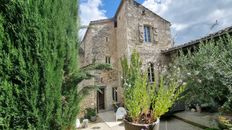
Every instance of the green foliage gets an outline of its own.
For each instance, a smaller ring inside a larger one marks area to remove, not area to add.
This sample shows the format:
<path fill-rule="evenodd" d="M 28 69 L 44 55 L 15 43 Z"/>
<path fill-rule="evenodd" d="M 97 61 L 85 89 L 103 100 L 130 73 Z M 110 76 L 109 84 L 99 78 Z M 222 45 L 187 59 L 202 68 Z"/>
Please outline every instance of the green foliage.
<path fill-rule="evenodd" d="M 124 95 L 124 99 L 125 105 L 128 110 L 128 115 L 132 122 L 139 123 L 150 123 L 154 122 L 157 118 L 159 118 L 169 110 L 169 109 L 177 99 L 182 92 L 184 91 L 185 85 L 181 84 L 180 84 L 175 80 L 174 80 L 169 83 L 165 83 L 162 76 L 161 77 L 159 81 L 156 77 L 156 79 L 155 83 L 151 86 L 147 79 L 147 74 L 142 72 L 141 67 L 142 67 L 142 63 L 140 59 L 139 54 L 135 51 L 131 54 L 131 59 L 129 64 L 126 58 L 125 58 L 121 60 L 121 63 L 123 71 L 123 77 Z"/>
<path fill-rule="evenodd" d="M 82 67 L 82 70 L 86 71 L 87 69 L 87 71 L 94 70 L 112 70 L 112 68 L 111 64 L 97 64 L 93 63 L 95 64 L 90 64 L 86 66 Z"/>
<path fill-rule="evenodd" d="M 78 41 L 77 34 L 77 25 L 78 21 L 77 12 L 77 0 L 57 0 L 53 1 L 49 0 L 29 0 L 25 1 L 21 0 L 0 0 L 0 84 L 0 129 L 37 129 L 41 130 L 52 129 L 70 129 L 74 123 L 77 114 L 79 110 L 79 103 L 83 97 L 77 93 L 77 85 L 84 77 L 80 78 L 77 62 L 77 45 Z M 78 82 L 75 81 L 79 77 Z"/>
<path fill-rule="evenodd" d="M 232 130 L 232 121 L 231 117 L 229 117 L 221 115 L 222 116 L 219 116 L 217 121 L 218 121 L 219 128 L 224 129 Z"/>
<path fill-rule="evenodd" d="M 215 128 L 205 128 L 207 129 L 203 129 L 206 130 L 219 130 Z"/>
<path fill-rule="evenodd" d="M 156 92 L 157 93 L 150 96 L 152 100 L 151 105 L 154 113 L 153 114 L 154 118 L 159 118 L 167 112 L 168 112 L 169 108 L 172 107 L 176 100 L 178 100 L 179 97 L 180 99 L 180 95 L 185 89 L 185 83 L 178 83 L 177 81 L 173 80 L 168 83 L 165 83 L 163 77 L 161 76 L 159 84 L 154 84 L 152 89 L 150 89 Z"/>
<path fill-rule="evenodd" d="M 174 74 L 182 80 L 188 82 L 187 94 L 186 98 L 188 102 L 193 102 L 191 101 L 197 102 L 201 104 L 206 103 L 210 104 L 217 108 L 218 106 L 222 106 L 223 111 L 232 112 L 232 71 L 232 40 L 231 36 L 227 35 L 228 36 L 222 37 L 218 40 L 212 40 L 205 43 L 200 44 L 199 48 L 196 52 L 192 53 L 189 51 L 187 55 L 180 51 L 180 56 L 176 58 L 176 59 L 171 69 Z M 175 70 L 179 70 L 178 74 Z"/>
<path fill-rule="evenodd" d="M 92 108 L 86 108 L 86 115 L 85 115 L 89 120 L 91 117 L 92 116 L 96 116 L 96 109 Z"/>
<path fill-rule="evenodd" d="M 131 56 L 131 58 L 130 65 L 128 62 L 126 58 L 125 58 L 121 60 L 121 64 L 123 69 L 123 73 L 124 99 L 125 105 L 128 110 L 128 115 L 132 118 L 133 122 L 138 122 L 142 112 L 147 112 L 150 106 L 148 99 L 149 99 L 148 96 L 146 89 L 147 85 L 147 81 L 146 76 L 142 75 L 141 72 L 141 67 L 142 63 L 140 60 L 139 55 L 138 53 L 134 51 Z"/>
<path fill-rule="evenodd" d="M 146 89 L 147 85 L 147 81 L 145 76 L 139 76 L 135 81 L 135 82 L 134 86 L 132 86 L 133 88 L 127 90 L 125 93 L 129 93 L 125 99 L 125 105 L 129 112 L 130 117 L 132 118 L 134 122 L 138 122 L 142 113 L 147 113 L 149 110 L 150 104 L 148 95 Z"/>

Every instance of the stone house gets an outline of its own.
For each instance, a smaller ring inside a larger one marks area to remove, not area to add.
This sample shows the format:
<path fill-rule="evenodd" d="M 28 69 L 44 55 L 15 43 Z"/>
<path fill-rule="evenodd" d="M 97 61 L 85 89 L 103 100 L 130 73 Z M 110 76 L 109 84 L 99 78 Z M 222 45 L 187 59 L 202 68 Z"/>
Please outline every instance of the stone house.
<path fill-rule="evenodd" d="M 94 63 L 107 63 L 112 65 L 113 69 L 108 71 L 93 71 L 92 73 L 97 76 L 90 80 L 83 81 L 81 86 L 95 84 L 93 85 L 101 86 L 100 88 L 102 92 L 92 91 L 89 96 L 84 99 L 81 104 L 81 108 L 82 110 L 89 107 L 97 108 L 98 111 L 111 110 L 114 103 L 119 102 L 123 102 L 122 94 L 123 90 L 121 82 L 121 75 L 122 71 L 121 68 L 120 59 L 124 56 L 129 59 L 132 52 L 135 48 L 140 54 L 140 56 L 143 62 L 143 69 L 148 71 L 150 83 L 154 81 L 154 77 L 158 74 L 159 66 L 168 63 L 167 58 L 161 54 L 161 50 L 166 49 L 172 47 L 171 33 L 170 29 L 171 23 L 153 12 L 146 8 L 142 5 L 133 0 L 122 0 L 120 4 L 114 17 L 110 19 L 105 19 L 101 20 L 91 21 L 87 29 L 87 31 L 81 43 L 80 48 L 79 54 L 80 58 L 80 64 L 82 67 Z"/>

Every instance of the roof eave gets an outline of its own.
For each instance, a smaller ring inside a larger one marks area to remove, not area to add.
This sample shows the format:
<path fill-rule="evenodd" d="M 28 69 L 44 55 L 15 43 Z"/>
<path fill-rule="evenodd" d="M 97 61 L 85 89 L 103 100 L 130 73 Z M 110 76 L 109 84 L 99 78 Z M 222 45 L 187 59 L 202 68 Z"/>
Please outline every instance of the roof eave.
<path fill-rule="evenodd" d="M 185 43 L 181 45 L 170 48 L 165 50 L 161 50 L 161 53 L 164 54 L 169 54 L 173 52 L 178 51 L 180 49 L 186 48 L 200 43 L 200 42 L 204 41 L 217 37 L 224 35 L 227 33 L 232 33 L 232 26 L 225 28 L 218 31 L 214 33 L 208 35 L 199 39 Z"/>

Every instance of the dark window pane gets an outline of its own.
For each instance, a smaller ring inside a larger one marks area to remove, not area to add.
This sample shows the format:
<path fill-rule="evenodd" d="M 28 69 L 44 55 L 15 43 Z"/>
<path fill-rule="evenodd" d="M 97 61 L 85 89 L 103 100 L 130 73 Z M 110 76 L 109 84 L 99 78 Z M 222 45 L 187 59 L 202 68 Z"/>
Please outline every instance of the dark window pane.
<path fill-rule="evenodd" d="M 118 101 L 117 98 L 118 100 L 117 95 L 117 88 L 112 88 L 112 96 L 113 100 L 117 102 Z"/>
<path fill-rule="evenodd" d="M 151 42 L 151 34 L 150 27 L 148 26 L 144 26 L 144 42 Z"/>
<path fill-rule="evenodd" d="M 149 63 L 148 74 L 148 78 L 150 82 L 154 82 L 155 80 L 154 66 L 154 64 L 153 63 Z"/>
<path fill-rule="evenodd" d="M 147 29 L 145 25 L 144 28 L 144 41 L 147 42 Z"/>

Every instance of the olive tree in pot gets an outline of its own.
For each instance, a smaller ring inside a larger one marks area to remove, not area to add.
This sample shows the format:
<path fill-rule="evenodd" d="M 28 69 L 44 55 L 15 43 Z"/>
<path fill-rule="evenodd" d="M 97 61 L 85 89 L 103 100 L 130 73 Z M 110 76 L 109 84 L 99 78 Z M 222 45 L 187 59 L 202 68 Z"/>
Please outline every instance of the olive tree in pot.
<path fill-rule="evenodd" d="M 131 56 L 130 62 L 129 63 L 125 57 L 121 61 L 123 72 L 123 76 L 124 98 L 124 103 L 127 110 L 127 115 L 124 120 L 124 124 L 125 130 L 148 130 L 159 129 L 159 120 L 162 115 L 165 114 L 174 103 L 182 92 L 184 91 L 185 86 L 183 83 L 179 83 L 174 80 L 170 80 L 169 82 L 164 82 L 162 75 L 158 78 L 157 78 L 153 85 L 149 84 L 147 79 L 147 75 L 145 72 L 141 71 L 142 63 L 140 59 L 139 55 L 135 50 Z"/>

